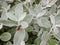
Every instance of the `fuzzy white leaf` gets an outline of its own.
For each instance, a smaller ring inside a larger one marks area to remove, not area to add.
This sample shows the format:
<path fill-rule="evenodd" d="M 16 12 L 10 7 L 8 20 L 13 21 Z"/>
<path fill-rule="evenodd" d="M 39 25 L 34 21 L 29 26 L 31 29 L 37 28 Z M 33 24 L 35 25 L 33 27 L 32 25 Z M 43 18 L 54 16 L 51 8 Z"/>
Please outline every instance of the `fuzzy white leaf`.
<path fill-rule="evenodd" d="M 56 25 L 60 25 L 60 14 L 57 14 L 55 17 L 55 21 Z"/>
<path fill-rule="evenodd" d="M 25 45 L 25 41 L 21 41 L 20 45 Z"/>
<path fill-rule="evenodd" d="M 55 25 L 55 16 L 51 15 L 50 14 L 50 19 L 52 24 Z"/>
<path fill-rule="evenodd" d="M 8 45 L 14 45 L 9 41 L 5 44 Z"/>
<path fill-rule="evenodd" d="M 25 32 L 25 37 L 24 41 L 26 42 L 27 41 L 29 37 L 28 38 L 28 34 L 29 33 Z"/>
<path fill-rule="evenodd" d="M 17 22 L 9 20 L 0 19 L 0 24 L 2 24 L 6 26 L 12 27 L 13 26 L 17 26 Z"/>
<path fill-rule="evenodd" d="M 46 31 L 42 34 L 41 39 L 43 41 L 48 41 L 48 40 L 50 36 L 50 34 Z"/>
<path fill-rule="evenodd" d="M 15 10 L 15 15 L 18 21 L 19 21 L 23 20 L 26 15 L 27 14 L 23 12 L 23 6 L 20 2 L 19 4 L 15 5 L 16 6 L 14 10 Z"/>
<path fill-rule="evenodd" d="M 50 3 L 47 4 L 47 7 L 51 7 L 53 5 L 58 1 L 56 0 L 51 0 Z"/>
<path fill-rule="evenodd" d="M 9 12 L 5 14 L 7 15 L 7 17 L 12 20 L 15 21 L 17 21 L 17 19 L 15 15 L 12 14 L 14 13 Z"/>
<path fill-rule="evenodd" d="M 45 41 L 41 41 L 40 45 L 46 45 L 48 43 Z"/>
<path fill-rule="evenodd" d="M 4 32 L 6 33 L 1 34 L 0 39 L 3 41 L 9 41 L 11 38 L 11 34 L 8 32 Z"/>
<path fill-rule="evenodd" d="M 13 43 L 14 41 L 14 45 L 20 45 L 21 41 L 23 41 L 25 37 L 25 30 L 20 30 L 22 31 L 17 31 L 14 36 Z"/>
<path fill-rule="evenodd" d="M 25 29 L 26 28 L 28 27 L 28 23 L 24 21 L 22 21 L 21 24 L 21 28 Z"/>
<path fill-rule="evenodd" d="M 28 24 L 31 23 L 31 22 L 33 18 L 33 16 L 31 15 L 27 15 L 24 19 L 23 21 L 27 22 Z"/>
<path fill-rule="evenodd" d="M 58 28 L 55 27 L 53 31 L 54 34 L 58 34 L 59 32 Z"/>
<path fill-rule="evenodd" d="M 48 28 L 52 27 L 51 26 L 50 22 L 47 17 L 42 17 L 39 19 L 37 19 L 37 24 L 42 27 Z"/>
<path fill-rule="evenodd" d="M 37 18 L 42 17 L 46 12 L 46 10 L 42 10 L 36 17 Z"/>

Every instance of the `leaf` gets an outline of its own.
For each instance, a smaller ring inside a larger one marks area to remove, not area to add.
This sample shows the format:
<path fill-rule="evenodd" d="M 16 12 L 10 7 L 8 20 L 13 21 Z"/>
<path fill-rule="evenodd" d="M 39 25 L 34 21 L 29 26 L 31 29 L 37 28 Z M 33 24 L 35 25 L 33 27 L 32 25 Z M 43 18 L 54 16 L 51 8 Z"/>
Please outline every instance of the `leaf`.
<path fill-rule="evenodd" d="M 46 45 L 47 44 L 46 41 L 41 41 L 40 45 Z"/>
<path fill-rule="evenodd" d="M 41 28 L 37 35 L 39 38 L 43 32 L 43 29 Z"/>
<path fill-rule="evenodd" d="M 51 0 L 47 5 L 47 7 L 51 7 L 53 5 L 58 1 L 56 0 Z"/>
<path fill-rule="evenodd" d="M 28 27 L 28 23 L 24 21 L 22 21 L 21 24 L 21 28 L 26 29 Z"/>
<path fill-rule="evenodd" d="M 56 12 L 57 5 L 55 4 L 52 6 L 51 7 L 49 11 L 53 16 L 55 14 L 52 14 Z"/>
<path fill-rule="evenodd" d="M 37 18 L 42 17 L 46 12 L 46 10 L 41 10 L 43 11 L 40 11 L 36 17 Z"/>
<path fill-rule="evenodd" d="M 14 6 L 12 8 L 8 13 L 7 11 L 7 17 L 12 20 L 15 21 L 22 21 L 26 15 L 26 12 L 23 12 L 23 5 L 20 3 L 19 3 Z"/>
<path fill-rule="evenodd" d="M 40 3 L 44 6 L 48 5 L 47 4 L 47 0 L 41 0 L 41 2 Z M 50 0 L 48 0 L 48 1 L 49 1 Z"/>
<path fill-rule="evenodd" d="M 9 3 L 13 3 L 14 0 L 4 0 Z"/>
<path fill-rule="evenodd" d="M 24 41 L 26 42 L 27 41 L 29 37 L 27 36 L 29 36 L 27 32 L 25 32 L 25 37 Z"/>
<path fill-rule="evenodd" d="M 32 26 L 28 26 L 26 29 L 27 32 L 31 32 L 33 29 L 33 27 Z"/>
<path fill-rule="evenodd" d="M 25 37 L 25 30 L 20 30 L 22 31 L 17 31 L 14 36 L 13 43 L 14 41 L 14 45 L 20 45 L 21 41 L 23 41 Z"/>
<path fill-rule="evenodd" d="M 5 20 L 7 20 L 8 19 L 6 15 L 6 12 L 4 10 L 1 15 L 1 18 Z"/>
<path fill-rule="evenodd" d="M 56 45 L 57 43 L 57 41 L 53 39 L 49 39 L 51 40 L 48 40 L 48 45 Z"/>
<path fill-rule="evenodd" d="M 50 22 L 47 17 L 42 17 L 38 19 L 37 20 L 37 24 L 41 27 L 50 28 L 51 26 Z"/>
<path fill-rule="evenodd" d="M 56 25 L 60 25 L 60 14 L 59 14 L 55 16 L 55 21 Z"/>
<path fill-rule="evenodd" d="M 54 37 L 60 41 L 60 28 L 58 28 L 58 33 L 56 32 L 54 32 L 58 34 L 54 34 Z"/>
<path fill-rule="evenodd" d="M 20 45 L 25 45 L 25 41 L 21 41 Z"/>
<path fill-rule="evenodd" d="M 17 26 L 17 22 L 9 20 L 0 19 L 0 24 L 2 24 L 6 26 L 12 27 L 13 26 Z"/>
<path fill-rule="evenodd" d="M 23 21 L 27 22 L 28 24 L 31 23 L 31 22 L 33 18 L 33 16 L 31 15 L 27 15 L 24 19 Z"/>
<path fill-rule="evenodd" d="M 8 12 L 6 14 L 8 18 L 14 21 L 17 21 L 17 19 L 15 15 L 12 14 L 14 13 Z"/>
<path fill-rule="evenodd" d="M 11 34 L 8 32 L 3 32 L 5 33 L 1 34 L 0 39 L 3 41 L 7 41 L 11 39 Z"/>
<path fill-rule="evenodd" d="M 9 41 L 5 44 L 8 45 L 14 45 Z"/>
<path fill-rule="evenodd" d="M 51 15 L 50 14 L 50 19 L 52 24 L 55 25 L 55 16 Z"/>
<path fill-rule="evenodd" d="M 34 44 L 36 45 L 40 45 L 41 40 L 39 39 L 41 38 L 37 38 L 36 40 L 35 38 Z"/>
<path fill-rule="evenodd" d="M 56 26 L 53 30 L 53 33 L 54 35 L 59 33 L 59 31 L 57 27 Z"/>
<path fill-rule="evenodd" d="M 18 21 L 19 21 L 23 20 L 26 15 L 25 11 L 24 13 L 23 11 L 23 7 L 22 3 L 18 3 L 20 4 L 14 5 L 16 6 L 14 10 L 15 10 L 15 15 Z"/>
<path fill-rule="evenodd" d="M 43 32 L 43 33 L 41 37 L 41 40 L 46 42 L 46 40 L 47 42 L 50 37 L 50 33 L 49 35 L 48 31 L 47 31 Z"/>

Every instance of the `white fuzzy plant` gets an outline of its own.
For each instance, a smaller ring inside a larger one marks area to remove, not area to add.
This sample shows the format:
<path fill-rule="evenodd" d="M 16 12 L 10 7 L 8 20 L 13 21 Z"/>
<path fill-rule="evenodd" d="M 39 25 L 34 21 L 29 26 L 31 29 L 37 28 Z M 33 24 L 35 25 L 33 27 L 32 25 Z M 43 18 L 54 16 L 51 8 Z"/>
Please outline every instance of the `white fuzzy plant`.
<path fill-rule="evenodd" d="M 22 28 L 18 30 L 20 31 L 16 31 L 16 33 L 15 33 L 13 41 L 15 43 L 11 44 L 9 41 L 6 45 L 10 45 L 8 44 L 13 45 L 25 45 L 25 41 L 24 40 L 26 36 L 27 31 L 26 33 L 25 29 L 28 27 L 29 27 L 30 24 L 33 23 L 35 30 L 32 30 L 33 34 L 35 31 L 37 34 L 37 38 L 41 39 L 41 42 L 38 44 L 36 45 L 49 45 L 48 42 L 48 41 L 52 35 L 58 40 L 60 41 L 60 29 L 59 31 L 60 25 L 60 12 L 59 14 L 60 10 L 59 8 L 60 8 L 59 0 L 40 0 L 39 4 L 32 5 L 35 0 L 27 0 L 23 2 L 20 1 L 22 0 L 16 0 L 20 2 L 17 3 L 16 1 L 16 3 L 11 9 L 11 5 L 6 2 L 7 1 L 9 2 L 10 1 L 10 4 L 12 0 L 4 0 L 6 1 L 0 1 L 0 2 L 2 6 L 1 8 L 3 9 L 0 10 L 2 13 L 0 18 L 0 22 L 1 26 L 0 24 L 0 30 L 3 26 L 3 25 L 11 27 L 16 26 L 20 26 L 21 25 L 21 27 L 19 28 Z M 27 13 L 27 11 L 24 12 L 23 6 L 25 6 L 29 13 Z M 57 43 L 54 45 L 58 45 L 58 41 Z M 43 29 L 45 28 L 48 30 Z M 35 22 L 32 21 L 33 19 L 34 21 Z M 37 27 L 38 24 L 39 27 Z M 41 35 L 42 33 L 42 37 Z"/>

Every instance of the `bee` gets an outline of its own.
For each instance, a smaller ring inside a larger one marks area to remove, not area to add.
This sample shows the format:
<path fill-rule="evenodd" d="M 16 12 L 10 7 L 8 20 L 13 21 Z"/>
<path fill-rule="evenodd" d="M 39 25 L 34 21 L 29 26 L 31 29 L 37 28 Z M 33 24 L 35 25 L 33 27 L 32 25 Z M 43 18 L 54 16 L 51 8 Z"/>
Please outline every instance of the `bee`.
<path fill-rule="evenodd" d="M 16 30 L 19 31 L 21 31 L 21 25 L 17 26 Z"/>

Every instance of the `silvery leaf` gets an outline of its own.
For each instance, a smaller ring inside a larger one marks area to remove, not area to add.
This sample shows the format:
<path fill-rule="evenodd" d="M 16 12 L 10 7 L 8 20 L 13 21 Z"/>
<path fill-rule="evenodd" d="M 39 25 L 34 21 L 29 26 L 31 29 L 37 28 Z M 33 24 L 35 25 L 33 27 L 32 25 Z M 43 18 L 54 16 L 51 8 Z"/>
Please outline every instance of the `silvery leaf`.
<path fill-rule="evenodd" d="M 23 21 L 27 22 L 28 24 L 31 23 L 31 22 L 33 18 L 33 16 L 31 15 L 27 15 L 24 19 Z"/>
<path fill-rule="evenodd" d="M 39 31 L 37 36 L 39 37 L 39 35 L 40 37 L 43 31 L 42 27 L 40 30 L 41 31 Z"/>
<path fill-rule="evenodd" d="M 51 26 L 50 22 L 47 17 L 42 17 L 38 19 L 37 20 L 37 24 L 41 27 L 50 28 Z"/>
<path fill-rule="evenodd" d="M 51 7 L 53 5 L 58 1 L 56 0 L 51 0 L 47 5 L 47 7 Z"/>
<path fill-rule="evenodd" d="M 56 7 L 57 9 L 57 5 L 55 4 L 52 6 L 51 7 L 49 11 L 52 15 L 53 14 L 57 11 Z"/>
<path fill-rule="evenodd" d="M 58 29 L 54 32 L 56 33 L 58 34 L 54 34 L 54 37 L 60 41 L 60 28 L 56 28 Z M 56 32 L 57 30 L 58 32 L 59 33 Z"/>
<path fill-rule="evenodd" d="M 14 40 L 13 38 L 14 45 L 20 45 L 21 41 L 23 41 L 25 37 L 25 30 L 20 30 L 22 31 L 16 31 L 15 35 L 14 36 Z"/>
<path fill-rule="evenodd" d="M 25 41 L 21 41 L 20 45 L 25 45 Z"/>
<path fill-rule="evenodd" d="M 53 30 L 53 33 L 54 35 L 59 33 L 59 31 L 57 27 L 56 26 Z"/>
<path fill-rule="evenodd" d="M 41 41 L 40 45 L 46 45 L 48 43 L 45 41 Z"/>
<path fill-rule="evenodd" d="M 21 24 L 21 28 L 23 28 L 24 29 L 28 27 L 28 23 L 24 21 L 23 21 L 19 24 Z"/>
<path fill-rule="evenodd" d="M 41 10 L 39 14 L 38 12 L 38 16 L 37 14 L 36 18 L 42 17 L 46 12 L 46 10 L 42 10 L 42 12 Z"/>
<path fill-rule="evenodd" d="M 0 19 L 0 24 L 2 24 L 6 26 L 12 27 L 13 26 L 17 26 L 17 22 L 9 20 Z"/>
<path fill-rule="evenodd" d="M 8 45 L 14 45 L 9 41 L 5 44 Z"/>
<path fill-rule="evenodd" d="M 8 32 L 4 32 L 6 33 L 1 34 L 0 39 L 3 41 L 7 41 L 11 39 L 11 34 Z"/>
<path fill-rule="evenodd" d="M 26 15 L 25 11 L 24 13 L 23 10 L 23 5 L 20 3 L 19 3 L 14 6 L 12 8 L 9 12 L 6 13 L 8 14 L 6 14 L 8 18 L 14 21 L 19 21 L 23 20 Z"/>
<path fill-rule="evenodd" d="M 56 25 L 60 25 L 60 14 L 57 14 L 55 17 L 55 21 Z"/>
<path fill-rule="evenodd" d="M 26 15 L 25 11 L 24 13 L 23 10 L 23 6 L 20 2 L 19 4 L 15 5 L 16 6 L 14 10 L 15 10 L 15 15 L 18 21 L 19 21 L 23 20 Z"/>
<path fill-rule="evenodd" d="M 41 39 L 43 41 L 48 41 L 49 37 L 50 39 L 50 34 L 46 31 L 42 34 Z"/>
<path fill-rule="evenodd" d="M 51 15 L 50 14 L 50 19 L 52 24 L 55 25 L 55 16 Z"/>
<path fill-rule="evenodd" d="M 4 10 L 1 15 L 1 18 L 5 20 L 9 19 L 8 18 L 6 15 L 6 12 Z"/>
<path fill-rule="evenodd" d="M 29 33 L 25 32 L 25 37 L 24 41 L 26 42 L 27 41 L 29 37 L 28 38 L 28 34 Z"/>
<path fill-rule="evenodd" d="M 18 20 L 15 15 L 12 14 L 14 13 L 8 12 L 7 11 L 6 15 L 8 18 L 14 21 L 17 21 Z"/>

